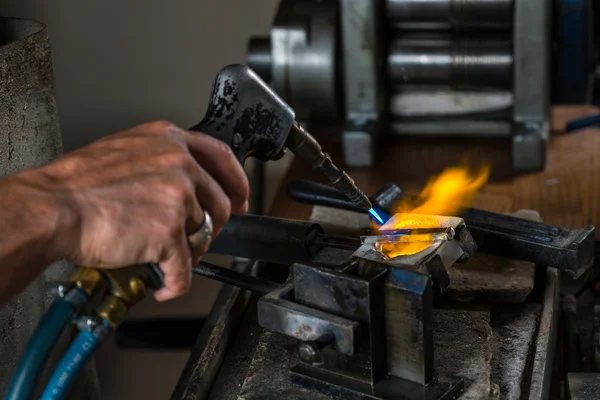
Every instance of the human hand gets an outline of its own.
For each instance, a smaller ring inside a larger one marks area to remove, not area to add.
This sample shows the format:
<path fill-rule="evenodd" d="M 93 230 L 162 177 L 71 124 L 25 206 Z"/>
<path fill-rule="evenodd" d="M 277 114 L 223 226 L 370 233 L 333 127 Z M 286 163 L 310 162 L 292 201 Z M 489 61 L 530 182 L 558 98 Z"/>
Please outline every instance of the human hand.
<path fill-rule="evenodd" d="M 214 238 L 232 213 L 245 214 L 248 208 L 249 184 L 243 169 L 226 144 L 201 133 L 185 131 L 167 122 L 154 122 L 106 137 L 86 147 L 62 157 L 54 162 L 36 170 L 36 180 L 61 201 L 68 211 L 52 245 L 56 254 L 77 264 L 90 267 L 115 268 L 152 262 L 157 262 L 164 274 L 165 287 L 154 294 L 158 301 L 170 300 L 188 291 L 191 280 L 191 269 L 208 247 L 191 251 L 187 236 L 197 230 L 203 223 L 205 209 L 213 219 Z"/>

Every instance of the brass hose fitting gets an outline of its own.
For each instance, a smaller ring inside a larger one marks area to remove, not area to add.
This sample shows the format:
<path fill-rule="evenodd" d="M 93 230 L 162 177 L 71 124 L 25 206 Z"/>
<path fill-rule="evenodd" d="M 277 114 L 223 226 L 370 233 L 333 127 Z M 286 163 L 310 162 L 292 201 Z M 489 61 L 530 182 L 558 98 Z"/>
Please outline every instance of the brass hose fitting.
<path fill-rule="evenodd" d="M 105 280 L 103 276 L 99 270 L 93 268 L 89 268 L 78 266 L 69 278 L 69 282 L 77 287 L 86 293 L 90 298 Z"/>
<path fill-rule="evenodd" d="M 108 295 L 104 300 L 99 306 L 96 311 L 97 315 L 108 323 L 113 329 L 117 327 L 124 319 L 128 310 L 128 306 L 118 297 L 113 295 Z"/>

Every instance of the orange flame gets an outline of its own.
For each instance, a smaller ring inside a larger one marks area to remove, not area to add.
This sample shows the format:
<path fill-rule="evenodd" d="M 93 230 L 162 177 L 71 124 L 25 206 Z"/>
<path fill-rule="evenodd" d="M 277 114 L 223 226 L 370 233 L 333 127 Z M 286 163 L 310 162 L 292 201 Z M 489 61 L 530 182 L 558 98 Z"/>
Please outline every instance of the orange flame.
<path fill-rule="evenodd" d="M 439 175 L 430 178 L 425 187 L 416 199 L 402 201 L 395 210 L 396 214 L 391 223 L 383 225 L 380 229 L 434 228 L 439 226 L 438 221 L 429 217 L 415 219 L 414 215 L 402 218 L 402 214 L 422 214 L 444 216 L 455 216 L 460 214 L 465 208 L 469 207 L 478 191 L 484 187 L 488 180 L 490 172 L 490 164 L 485 164 L 478 168 L 472 168 L 465 162 L 460 165 L 448 168 Z M 375 247 L 387 258 L 393 258 L 398 256 L 415 254 L 429 247 L 432 242 L 411 242 L 407 243 L 382 243 Z"/>

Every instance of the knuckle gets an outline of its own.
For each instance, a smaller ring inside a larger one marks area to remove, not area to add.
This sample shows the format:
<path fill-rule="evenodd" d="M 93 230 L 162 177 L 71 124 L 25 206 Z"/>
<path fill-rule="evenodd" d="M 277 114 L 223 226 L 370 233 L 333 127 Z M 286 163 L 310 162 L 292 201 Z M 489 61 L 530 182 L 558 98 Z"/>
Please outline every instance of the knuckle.
<path fill-rule="evenodd" d="M 184 173 L 176 173 L 169 176 L 170 179 L 164 182 L 164 186 L 163 191 L 166 195 L 173 199 L 178 203 L 184 203 L 191 198 L 194 194 L 194 185 L 190 178 Z"/>
<path fill-rule="evenodd" d="M 168 121 L 164 120 L 160 120 L 151 123 L 151 129 L 159 133 L 168 133 L 172 131 L 177 130 L 177 127 L 172 123 Z"/>
<path fill-rule="evenodd" d="M 199 166 L 197 162 L 189 152 L 181 151 L 176 153 L 172 156 L 173 158 L 172 162 L 174 166 L 180 169 L 189 174 L 196 172 L 198 170 Z"/>
<path fill-rule="evenodd" d="M 184 219 L 185 221 L 184 213 L 179 209 L 175 208 L 170 214 L 164 224 L 165 234 L 167 236 L 166 240 L 171 241 L 175 238 L 179 237 L 184 231 Z"/>
<path fill-rule="evenodd" d="M 234 156 L 232 150 L 229 145 L 222 141 L 215 138 L 209 136 L 210 140 L 214 142 L 216 147 L 219 152 L 223 153 L 225 157 L 229 157 L 234 158 Z"/>

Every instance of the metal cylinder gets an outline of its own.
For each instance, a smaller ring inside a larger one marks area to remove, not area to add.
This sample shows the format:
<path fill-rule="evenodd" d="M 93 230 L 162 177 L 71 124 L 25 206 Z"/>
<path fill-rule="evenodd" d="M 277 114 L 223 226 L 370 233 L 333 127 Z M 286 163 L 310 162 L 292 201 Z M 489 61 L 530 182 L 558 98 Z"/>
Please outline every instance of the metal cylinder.
<path fill-rule="evenodd" d="M 46 27 L 41 23 L 31 20 L 0 17 L 0 178 L 23 170 L 41 166 L 60 156 L 63 150 L 55 92 L 50 43 Z M 51 265 L 25 288 L 0 309 L 0 334 L 3 343 L 0 347 L 0 398 L 4 398 L 16 365 L 26 346 L 31 334 L 53 298 L 48 293 L 57 282 L 65 282 L 73 270 L 72 265 L 64 260 Z M 100 399 L 99 391 L 95 384 L 94 363 L 90 361 L 77 379 L 89 385 L 77 384 L 72 391 L 73 398 Z M 55 345 L 55 350 L 47 363 L 55 365 L 69 345 L 74 330 L 71 326 Z M 44 383 L 53 371 L 47 370 L 38 378 Z M 39 398 L 40 393 L 35 391 L 31 397 Z M 6 285 L 0 285 L 0 290 L 7 290 Z M 4 282 L 10 282 L 8 276 Z"/>
<path fill-rule="evenodd" d="M 248 215 L 240 216 L 232 215 L 220 233 L 211 243 L 208 253 L 223 254 L 256 260 L 285 264 L 301 261 L 310 261 L 315 254 L 322 248 L 311 244 L 318 234 L 324 232 L 320 225 L 307 222 L 282 219 L 263 216 Z"/>
<path fill-rule="evenodd" d="M 512 24 L 512 10 L 513 0 L 386 0 L 387 18 L 391 23 L 416 25 L 431 24 L 442 24 L 454 28 L 476 28 L 480 29 L 491 28 L 510 28 Z"/>
<path fill-rule="evenodd" d="M 332 120 L 338 117 L 340 106 L 338 78 L 338 0 L 282 0 L 270 34 L 272 61 L 272 87 L 296 112 L 297 118 L 301 120 Z"/>
<path fill-rule="evenodd" d="M 501 41 L 435 40 L 425 40 L 403 39 L 393 42 L 388 57 L 388 71 L 391 82 L 398 84 L 425 85 L 459 85 L 504 88 L 510 88 L 512 84 L 512 77 L 513 57 L 510 43 Z"/>
<path fill-rule="evenodd" d="M 269 38 L 261 37 L 252 37 L 248 44 L 247 65 L 258 74 L 261 78 L 267 82 L 271 81 L 272 75 L 272 63 L 271 42 Z"/>

